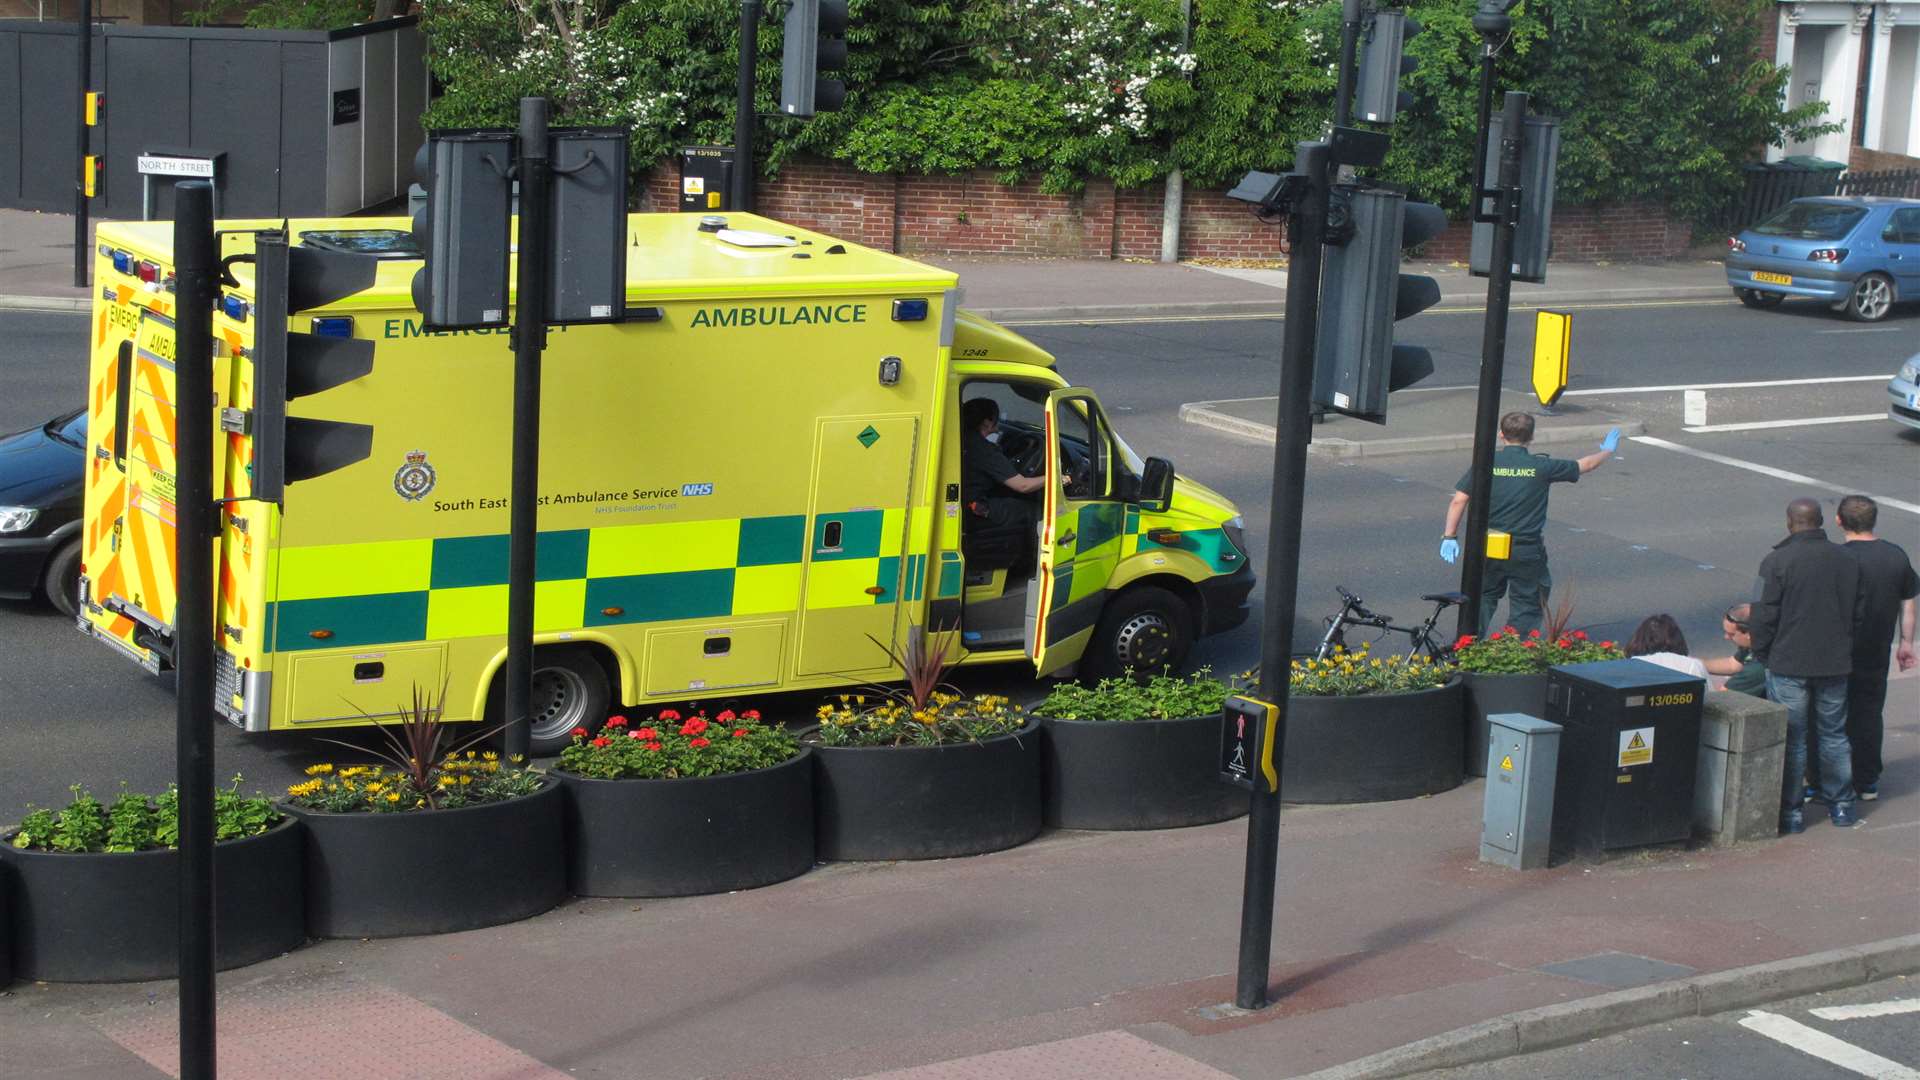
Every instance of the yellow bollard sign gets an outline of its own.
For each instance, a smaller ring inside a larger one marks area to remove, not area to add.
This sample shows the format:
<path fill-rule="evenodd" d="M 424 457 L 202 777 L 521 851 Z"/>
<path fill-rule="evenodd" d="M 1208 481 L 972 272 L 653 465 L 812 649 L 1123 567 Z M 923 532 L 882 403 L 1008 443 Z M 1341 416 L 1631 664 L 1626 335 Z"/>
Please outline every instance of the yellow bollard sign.
<path fill-rule="evenodd" d="M 1567 384 L 1571 336 L 1571 313 L 1541 310 L 1536 313 L 1536 323 L 1532 372 L 1532 386 L 1542 406 L 1552 406 L 1565 390 Z"/>

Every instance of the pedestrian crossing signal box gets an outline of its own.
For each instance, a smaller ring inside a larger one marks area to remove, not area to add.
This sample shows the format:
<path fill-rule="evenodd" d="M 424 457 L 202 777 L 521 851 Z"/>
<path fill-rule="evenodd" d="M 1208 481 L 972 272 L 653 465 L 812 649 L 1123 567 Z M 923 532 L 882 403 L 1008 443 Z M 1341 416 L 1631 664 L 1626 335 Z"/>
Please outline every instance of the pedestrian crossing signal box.
<path fill-rule="evenodd" d="M 1279 789 L 1280 748 L 1278 744 L 1283 735 L 1279 728 L 1277 707 L 1270 703 L 1234 694 L 1225 700 L 1220 775 L 1222 780 L 1261 794 L 1277 794 Z"/>
<path fill-rule="evenodd" d="M 681 193 L 679 211 L 685 213 L 712 213 L 734 209 L 730 204 L 734 169 L 736 165 L 734 148 L 730 146 L 688 146 L 681 150 Z"/>
<path fill-rule="evenodd" d="M 1554 859 L 1683 840 L 1691 836 L 1694 790 L 1706 682 L 1642 660 L 1629 659 L 1554 667 L 1549 673 L 1546 718 L 1562 726 L 1555 790 L 1551 851 Z"/>

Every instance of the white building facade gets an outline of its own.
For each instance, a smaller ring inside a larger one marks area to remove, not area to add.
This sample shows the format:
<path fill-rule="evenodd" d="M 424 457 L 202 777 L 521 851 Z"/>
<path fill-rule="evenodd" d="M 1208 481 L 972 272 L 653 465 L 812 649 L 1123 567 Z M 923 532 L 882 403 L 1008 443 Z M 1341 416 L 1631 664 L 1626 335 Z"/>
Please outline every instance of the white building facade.
<path fill-rule="evenodd" d="M 1776 62 L 1791 68 L 1786 104 L 1793 108 L 1810 101 L 1827 101 L 1826 120 L 1842 124 L 1840 131 L 1768 151 L 1768 159 L 1805 154 L 1845 163 L 1854 148 L 1920 157 L 1920 0 L 1877 0 L 1873 2 L 1799 2 L 1784 0 L 1778 5 Z"/>

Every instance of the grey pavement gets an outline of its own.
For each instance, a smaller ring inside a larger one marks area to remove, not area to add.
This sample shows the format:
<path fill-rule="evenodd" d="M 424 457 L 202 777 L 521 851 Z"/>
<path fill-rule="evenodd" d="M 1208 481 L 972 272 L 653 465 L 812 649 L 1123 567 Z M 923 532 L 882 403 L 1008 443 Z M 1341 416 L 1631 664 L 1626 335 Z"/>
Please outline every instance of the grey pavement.
<path fill-rule="evenodd" d="M 1274 315 L 1284 311 L 1285 272 L 1278 268 L 1209 267 L 1193 263 L 946 256 L 934 255 L 924 260 L 961 273 L 967 306 L 1001 322 L 1021 323 L 1217 315 Z M 1515 284 L 1513 304 L 1520 308 L 1615 300 L 1724 298 L 1728 293 L 1721 264 L 1699 258 L 1657 263 L 1554 263 L 1546 285 Z M 72 311 L 87 306 L 87 291 L 72 286 L 72 219 L 70 215 L 0 209 L 0 307 Z M 1408 271 L 1432 274 L 1442 285 L 1442 306 L 1482 306 L 1486 281 L 1473 277 L 1459 264 L 1416 260 Z"/>
<path fill-rule="evenodd" d="M 1474 387 L 1450 387 L 1426 391 L 1415 387 L 1395 394 L 1391 403 L 1392 428 L 1332 413 L 1314 427 L 1311 455 L 1339 459 L 1471 449 L 1478 393 Z M 1600 441 L 1611 428 L 1618 427 L 1626 437 L 1644 433 L 1645 423 L 1614 411 L 1563 398 L 1554 409 L 1542 412 L 1531 393 L 1505 388 L 1502 393 L 1503 410 L 1526 409 L 1536 413 L 1535 444 L 1543 446 Z M 1275 438 L 1278 398 L 1262 397 L 1185 403 L 1180 407 L 1180 417 L 1187 422 L 1272 444 Z"/>
<path fill-rule="evenodd" d="M 324 942 L 221 977 L 223 1077 L 286 1076 L 288 1061 L 336 1062 L 368 1077 L 551 1077 L 981 1080 L 992 1078 L 1280 1078 L 1336 1068 L 1345 1080 L 1460 1064 L 1569 1043 L 1644 1024 L 1870 982 L 1919 968 L 1920 788 L 1891 780 L 1861 827 L 1842 831 L 1817 820 L 1804 835 L 1727 850 L 1648 849 L 1521 874 L 1476 862 L 1482 782 L 1407 803 L 1288 808 L 1282 823 L 1270 1008 L 1248 1015 L 1218 1008 L 1232 999 L 1246 823 L 1139 833 L 1053 832 L 1020 849 L 972 858 L 917 863 L 824 865 L 793 881 L 744 893 L 672 900 L 578 900 L 519 924 L 440 937 Z M 163 1075 L 172 1058 L 173 985 L 16 985 L 0 1003 L 0 1075 L 128 1078 Z M 1920 764 L 1920 711 L 1904 709 L 1889 729 L 1889 778 L 1911 778 Z M 1899 679 L 1889 706 L 1914 698 L 1920 679 Z"/>

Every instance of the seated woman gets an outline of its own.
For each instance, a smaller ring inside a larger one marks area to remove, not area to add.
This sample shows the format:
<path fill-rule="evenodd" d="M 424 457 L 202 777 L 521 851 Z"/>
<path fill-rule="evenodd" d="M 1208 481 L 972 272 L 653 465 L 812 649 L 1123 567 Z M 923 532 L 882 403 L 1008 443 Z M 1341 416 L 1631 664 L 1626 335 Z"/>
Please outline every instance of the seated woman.
<path fill-rule="evenodd" d="M 1702 662 L 1689 656 L 1687 643 L 1676 621 L 1668 614 L 1662 613 L 1647 617 L 1635 631 L 1625 647 L 1626 655 L 1665 667 L 1704 680 L 1709 673 Z"/>

